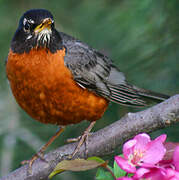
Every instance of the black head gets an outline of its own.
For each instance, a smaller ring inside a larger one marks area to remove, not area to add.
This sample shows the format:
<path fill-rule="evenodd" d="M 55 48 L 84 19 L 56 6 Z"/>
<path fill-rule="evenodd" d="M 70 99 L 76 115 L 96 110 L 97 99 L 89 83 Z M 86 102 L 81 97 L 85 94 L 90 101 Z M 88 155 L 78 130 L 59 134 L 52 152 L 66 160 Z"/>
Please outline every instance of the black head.
<path fill-rule="evenodd" d="M 62 48 L 62 41 L 60 35 L 55 28 L 53 16 L 50 12 L 44 9 L 33 9 L 24 13 L 22 17 L 20 19 L 18 28 L 14 36 L 11 44 L 11 48 L 13 52 L 20 53 L 24 53 L 24 52 L 28 53 L 32 48 L 36 48 L 37 50 L 40 48 L 45 48 L 53 53 Z"/>

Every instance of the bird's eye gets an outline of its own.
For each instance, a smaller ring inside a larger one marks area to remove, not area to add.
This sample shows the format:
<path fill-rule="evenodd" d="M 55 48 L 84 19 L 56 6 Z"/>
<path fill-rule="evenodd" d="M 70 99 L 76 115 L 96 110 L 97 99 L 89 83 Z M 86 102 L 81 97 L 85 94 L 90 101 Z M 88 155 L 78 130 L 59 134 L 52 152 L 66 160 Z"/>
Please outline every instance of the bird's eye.
<path fill-rule="evenodd" d="M 28 21 L 27 21 L 24 26 L 24 30 L 26 31 L 30 31 L 31 25 Z"/>

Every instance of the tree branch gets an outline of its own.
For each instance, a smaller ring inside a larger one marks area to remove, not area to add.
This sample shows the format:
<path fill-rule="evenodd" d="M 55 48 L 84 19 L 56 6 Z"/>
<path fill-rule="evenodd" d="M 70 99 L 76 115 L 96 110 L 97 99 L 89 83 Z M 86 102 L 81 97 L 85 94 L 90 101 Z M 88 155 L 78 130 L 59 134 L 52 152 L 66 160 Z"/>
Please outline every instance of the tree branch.
<path fill-rule="evenodd" d="M 172 124 L 179 121 L 179 95 L 176 95 L 163 102 L 145 110 L 140 112 L 134 113 L 129 113 L 122 118 L 118 121 L 94 133 L 89 137 L 88 152 L 88 156 L 102 156 L 110 154 L 118 147 L 124 143 L 124 142 L 140 132 L 146 132 L 148 133 L 155 130 L 163 128 Z M 64 159 L 73 152 L 76 146 L 76 143 L 68 144 L 46 154 L 45 158 L 49 163 L 43 161 L 39 159 L 35 161 L 32 167 L 32 173 L 30 176 L 27 172 L 28 166 L 26 165 L 19 168 L 9 174 L 5 177 L 2 177 L 0 180 L 35 180 L 44 179 L 42 180 L 48 179 L 48 176 L 59 162 Z M 77 157 L 84 158 L 85 150 L 84 146 L 82 146 L 80 152 L 75 156 Z"/>

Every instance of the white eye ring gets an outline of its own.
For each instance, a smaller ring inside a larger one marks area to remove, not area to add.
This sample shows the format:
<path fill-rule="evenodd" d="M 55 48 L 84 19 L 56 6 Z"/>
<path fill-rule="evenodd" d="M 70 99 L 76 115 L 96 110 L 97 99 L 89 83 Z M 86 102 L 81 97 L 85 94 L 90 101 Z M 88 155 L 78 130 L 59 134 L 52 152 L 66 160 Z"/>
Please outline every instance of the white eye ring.
<path fill-rule="evenodd" d="M 31 28 L 30 22 L 29 24 L 28 20 L 24 26 L 24 30 L 26 31 L 30 31 L 30 26 Z"/>
<path fill-rule="evenodd" d="M 28 20 L 25 18 L 24 17 L 23 23 L 24 27 L 24 31 L 27 32 L 29 32 L 32 24 L 34 24 L 34 20 L 30 19 Z"/>

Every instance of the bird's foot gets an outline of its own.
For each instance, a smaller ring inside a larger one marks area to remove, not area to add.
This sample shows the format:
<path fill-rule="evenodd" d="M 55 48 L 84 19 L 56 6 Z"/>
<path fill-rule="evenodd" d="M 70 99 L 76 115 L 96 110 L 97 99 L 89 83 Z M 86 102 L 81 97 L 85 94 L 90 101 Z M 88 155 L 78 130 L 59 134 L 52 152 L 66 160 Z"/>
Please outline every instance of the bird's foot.
<path fill-rule="evenodd" d="M 79 136 L 80 137 L 68 139 L 67 142 L 77 142 L 78 140 L 78 144 L 75 149 L 71 155 L 69 155 L 69 159 L 73 158 L 79 151 L 81 146 L 82 146 L 84 142 L 85 144 L 85 154 L 87 157 L 88 151 L 88 138 L 91 133 L 90 132 L 93 127 L 95 123 L 95 121 L 91 122 L 91 123 L 88 128 L 84 131 L 83 135 Z"/>
<path fill-rule="evenodd" d="M 32 171 L 32 166 L 35 160 L 39 158 L 44 161 L 48 163 L 48 161 L 44 159 L 44 153 L 47 148 L 64 130 L 64 128 L 62 125 L 57 132 L 56 131 L 55 135 L 52 136 L 47 143 L 43 146 L 42 147 L 39 151 L 40 152 L 38 152 L 29 160 L 22 161 L 21 164 L 28 164 L 29 166 L 28 171 L 31 175 Z"/>
<path fill-rule="evenodd" d="M 30 160 L 25 160 L 20 163 L 23 165 L 28 164 L 28 173 L 31 174 L 32 174 L 32 166 L 35 160 L 39 158 L 43 161 L 47 163 L 49 162 L 44 158 L 44 151 L 42 151 L 42 149 L 34 155 Z"/>
<path fill-rule="evenodd" d="M 83 135 L 79 136 L 76 138 L 70 138 L 65 141 L 68 143 L 79 142 L 82 137 L 82 136 Z M 88 136 L 90 136 L 94 133 L 90 132 L 89 131 Z"/>

